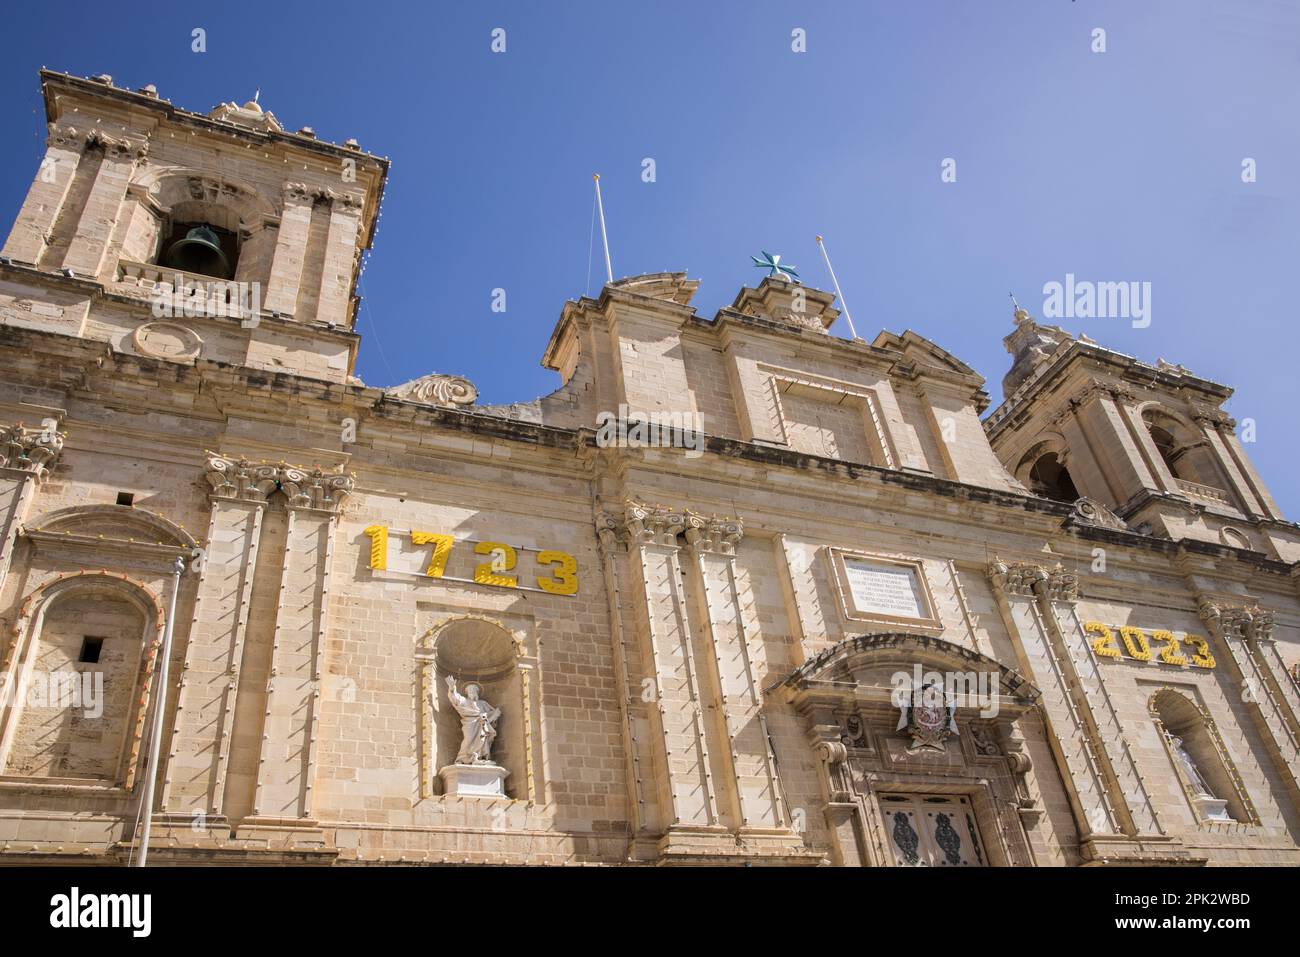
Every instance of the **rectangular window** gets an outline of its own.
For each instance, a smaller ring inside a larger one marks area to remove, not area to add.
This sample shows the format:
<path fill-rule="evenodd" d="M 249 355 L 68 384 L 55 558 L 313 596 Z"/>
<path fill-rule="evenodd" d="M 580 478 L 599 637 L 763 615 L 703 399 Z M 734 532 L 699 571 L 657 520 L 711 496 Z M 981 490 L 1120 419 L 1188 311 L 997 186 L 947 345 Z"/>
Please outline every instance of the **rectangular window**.
<path fill-rule="evenodd" d="M 83 639 L 81 651 L 78 659 L 80 663 L 98 663 L 100 660 L 104 639 L 100 637 L 92 637 L 88 636 Z"/>

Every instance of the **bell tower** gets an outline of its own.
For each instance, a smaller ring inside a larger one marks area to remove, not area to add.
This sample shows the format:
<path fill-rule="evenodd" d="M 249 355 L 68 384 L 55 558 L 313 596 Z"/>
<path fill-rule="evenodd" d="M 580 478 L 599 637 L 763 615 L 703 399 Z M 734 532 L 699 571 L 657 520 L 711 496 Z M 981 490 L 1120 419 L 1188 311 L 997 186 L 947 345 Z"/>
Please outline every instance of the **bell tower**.
<path fill-rule="evenodd" d="M 0 306 L 8 324 L 109 341 L 130 352 L 189 361 L 205 359 L 344 382 L 353 370 L 358 338 L 353 331 L 361 254 L 372 242 L 388 161 L 362 151 L 354 139 L 340 146 L 320 141 L 309 126 L 290 133 L 255 98 L 243 104 L 223 103 L 204 115 L 178 109 L 148 86 L 132 92 L 115 86 L 108 75 L 85 79 L 43 70 L 41 76 L 49 132 L 43 159 L 0 256 Z"/>
<path fill-rule="evenodd" d="M 1253 550 L 1284 561 L 1300 559 L 1300 529 L 1286 521 L 1248 457 L 1233 420 L 1221 407 L 1234 391 L 1161 359 L 1154 366 L 1105 348 L 1088 337 L 1036 322 L 1023 308 L 1016 307 L 1014 330 L 1003 341 L 1014 362 L 1004 381 L 1004 401 L 985 421 L 985 431 L 1004 466 L 1032 493 L 1071 504 L 1083 497 L 1113 513 L 1109 518 L 1135 531 L 1173 540 L 1193 539 Z"/>

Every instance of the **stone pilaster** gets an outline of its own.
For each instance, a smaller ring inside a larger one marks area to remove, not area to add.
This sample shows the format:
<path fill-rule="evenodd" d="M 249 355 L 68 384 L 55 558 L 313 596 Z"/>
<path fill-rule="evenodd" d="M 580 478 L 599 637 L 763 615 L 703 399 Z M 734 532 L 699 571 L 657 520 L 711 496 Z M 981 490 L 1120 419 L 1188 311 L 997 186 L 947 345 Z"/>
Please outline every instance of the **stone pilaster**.
<path fill-rule="evenodd" d="M 741 832 L 789 832 L 790 821 L 783 803 L 756 675 L 754 637 L 759 629 L 752 617 L 752 604 L 742 603 L 736 564 L 736 549 L 744 535 L 741 520 L 712 518 L 688 512 L 684 523 L 689 556 L 699 598 L 699 619 L 705 630 L 706 646 L 711 649 L 712 669 L 705 669 L 712 682 L 712 697 L 717 700 L 718 734 L 731 775 L 728 787 L 719 787 L 719 800 L 729 801 L 731 813 Z"/>
<path fill-rule="evenodd" d="M 329 218 L 315 320 L 347 327 L 350 295 L 357 254 L 356 242 L 360 228 L 361 200 L 359 196 L 345 193 L 333 196 Z"/>
<path fill-rule="evenodd" d="M 264 305 L 267 311 L 293 315 L 296 311 L 307 251 L 314 201 L 314 195 L 304 183 L 285 183 L 282 212 Z"/>
<path fill-rule="evenodd" d="M 250 824 L 260 816 L 277 826 L 305 822 L 310 816 L 323 651 L 329 592 L 329 576 L 338 509 L 354 483 L 348 475 L 294 467 L 284 463 L 255 463 L 209 454 L 205 473 L 211 489 L 212 513 L 186 658 L 162 808 L 171 814 L 202 813 L 217 825 L 227 812 L 232 746 L 236 737 L 255 735 L 260 744 Z M 273 586 L 278 596 L 271 613 L 272 640 L 266 689 L 241 686 L 255 578 Z M 278 491 L 286 495 L 287 521 L 283 555 L 263 554 L 266 499 Z M 236 714 L 255 717 L 259 728 L 236 727 Z M 237 700 L 240 694 L 255 694 L 259 707 L 253 711 Z"/>
<path fill-rule="evenodd" d="M 98 278 L 105 266 L 105 258 L 127 194 L 127 189 L 137 162 L 147 153 L 147 140 L 115 137 L 95 133 L 90 139 L 97 140 L 103 151 L 102 159 L 96 171 L 74 235 L 62 263 L 63 268 L 73 270 L 79 277 Z"/>
<path fill-rule="evenodd" d="M 1228 670 L 1241 690 L 1241 697 L 1265 741 L 1271 744 L 1270 751 L 1294 795 L 1300 795 L 1300 699 L 1277 652 L 1273 639 L 1273 613 L 1260 609 L 1202 598 L 1197 611 L 1218 645 L 1226 649 Z"/>
<path fill-rule="evenodd" d="M 641 643 L 647 661 L 653 700 L 652 722 L 657 728 L 656 753 L 664 772 L 659 778 L 663 805 L 668 809 L 666 851 L 690 850 L 692 830 L 698 834 L 722 831 L 709 753 L 700 679 L 684 592 L 677 536 L 686 526 L 686 514 L 662 507 L 628 503 L 625 516 L 633 575 L 643 602 L 644 615 L 640 617 Z"/>
<path fill-rule="evenodd" d="M 36 266 L 49 243 L 55 222 L 69 195 L 85 144 L 85 133 L 72 127 L 51 126 L 46 153 L 0 255 L 30 266 Z"/>
<path fill-rule="evenodd" d="M 58 431 L 56 422 L 49 420 L 40 428 L 27 428 L 21 423 L 11 426 L 0 426 L 0 590 L 4 587 L 18 532 L 25 520 L 37 487 L 48 476 L 48 469 L 58 460 L 67 433 Z"/>
<path fill-rule="evenodd" d="M 1120 839 L 1133 826 L 1123 806 L 1116 804 L 1110 767 L 1103 747 L 1099 745 L 1084 693 L 1078 687 L 1071 663 L 1059 646 L 1059 629 L 1046 619 L 1055 617 L 1053 600 L 1073 601 L 1078 585 L 1061 572 L 1054 575 L 1036 564 L 1016 562 L 1007 563 L 994 559 L 988 572 L 1009 629 L 1021 648 L 1029 676 L 1042 691 L 1041 704 L 1075 809 L 1082 843 L 1095 839 Z"/>

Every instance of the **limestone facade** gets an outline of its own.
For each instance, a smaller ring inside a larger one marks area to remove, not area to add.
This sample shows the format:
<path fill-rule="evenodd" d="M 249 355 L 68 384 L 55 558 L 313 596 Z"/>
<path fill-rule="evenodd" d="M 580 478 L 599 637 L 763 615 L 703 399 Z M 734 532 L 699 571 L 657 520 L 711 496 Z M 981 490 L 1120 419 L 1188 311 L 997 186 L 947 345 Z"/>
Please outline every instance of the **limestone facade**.
<path fill-rule="evenodd" d="M 145 92 L 45 71 L 49 147 L 0 257 L 0 672 L 0 862 L 122 862 L 131 851 L 154 714 L 164 722 L 150 861 L 337 865 L 427 863 L 1048 866 L 1117 863 L 1300 864 L 1300 530 L 1279 513 L 1222 406 L 1231 390 L 1167 363 L 1148 365 L 1016 312 L 1006 400 L 991 413 L 980 375 L 914 332 L 847 341 L 827 334 L 837 315 L 831 294 L 771 277 L 708 319 L 689 305 L 697 284 L 679 272 L 632 277 L 565 305 L 542 358 L 562 385 L 534 402 L 482 407 L 469 380 L 438 373 L 386 390 L 356 380 L 356 269 L 373 235 L 387 161 L 285 129 L 256 103 L 193 114 Z M 443 690 L 447 676 L 474 680 L 502 714 L 491 756 L 508 772 L 503 799 L 446 795 L 438 771 L 455 761 L 461 730 Z M 229 276 L 188 275 L 171 264 L 172 245 L 196 223 L 212 225 L 232 268 Z M 214 280 L 257 285 L 253 314 L 213 314 Z M 159 317 L 158 298 L 198 282 L 205 308 Z M 172 589 L 177 597 L 168 688 L 156 680 Z M 647 446 L 642 424 L 671 421 Z"/>

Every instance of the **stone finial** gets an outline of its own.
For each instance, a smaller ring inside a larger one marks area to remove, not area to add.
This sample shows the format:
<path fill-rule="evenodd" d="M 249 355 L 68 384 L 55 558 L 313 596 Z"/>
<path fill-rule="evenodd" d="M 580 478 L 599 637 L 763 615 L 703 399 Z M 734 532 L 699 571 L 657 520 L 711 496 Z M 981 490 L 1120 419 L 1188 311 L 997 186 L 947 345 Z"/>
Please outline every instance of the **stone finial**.
<path fill-rule="evenodd" d="M 232 499 L 262 503 L 277 490 L 284 492 L 290 507 L 335 511 L 354 487 L 354 478 L 341 472 L 326 472 L 318 467 L 303 469 L 284 463 L 252 462 L 246 459 L 235 459 L 208 452 L 205 471 L 213 499 Z"/>
<path fill-rule="evenodd" d="M 395 398 L 452 408 L 472 406 L 477 398 L 477 389 L 470 380 L 457 376 L 434 373 L 410 381 L 398 386 L 385 390 L 386 394 Z"/>
<path fill-rule="evenodd" d="M 1074 336 L 1059 327 L 1040 324 L 1022 307 L 1016 302 L 1013 314 L 1015 330 L 1003 339 L 1005 350 L 1013 356 L 1012 366 L 1003 380 L 1003 394 L 1008 398 L 1050 359 L 1063 343 L 1074 341 Z"/>
<path fill-rule="evenodd" d="M 0 426 L 0 467 L 17 469 L 33 473 L 39 481 L 48 476 L 48 468 L 59 458 L 67 433 L 59 432 L 53 424 L 39 429 L 29 428 L 20 423 L 14 426 Z"/>

